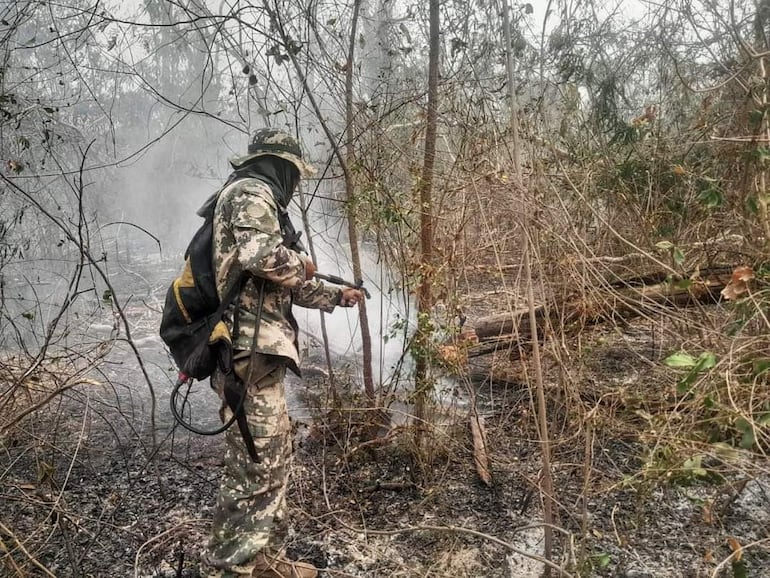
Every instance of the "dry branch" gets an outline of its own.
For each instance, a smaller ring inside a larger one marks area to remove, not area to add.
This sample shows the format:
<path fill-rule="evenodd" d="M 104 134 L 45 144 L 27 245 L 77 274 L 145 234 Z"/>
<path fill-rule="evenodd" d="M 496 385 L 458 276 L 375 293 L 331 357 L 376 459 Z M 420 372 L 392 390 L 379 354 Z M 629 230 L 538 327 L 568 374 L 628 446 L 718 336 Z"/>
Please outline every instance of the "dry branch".
<path fill-rule="evenodd" d="M 491 471 L 489 465 L 489 460 L 487 450 L 486 431 L 483 416 L 479 414 L 475 407 L 471 410 L 470 419 L 470 426 L 473 444 L 473 453 L 476 470 L 480 478 L 487 486 L 491 486 L 492 482 Z"/>

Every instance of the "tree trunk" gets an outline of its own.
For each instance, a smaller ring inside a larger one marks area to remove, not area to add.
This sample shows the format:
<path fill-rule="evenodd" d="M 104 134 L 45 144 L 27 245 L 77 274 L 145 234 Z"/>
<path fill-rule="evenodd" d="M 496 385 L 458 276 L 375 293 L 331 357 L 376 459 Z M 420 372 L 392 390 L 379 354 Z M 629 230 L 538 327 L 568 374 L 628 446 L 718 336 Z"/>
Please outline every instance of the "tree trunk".
<path fill-rule="evenodd" d="M 430 322 L 432 303 L 433 252 L 432 187 L 436 152 L 438 83 L 439 75 L 439 12 L 440 4 L 439 0 L 430 0 L 429 9 L 429 61 L 427 118 L 422 176 L 419 186 L 420 216 L 420 244 L 421 252 L 417 310 L 418 314 L 418 326 L 413 353 L 416 361 L 415 372 L 415 420 L 417 424 L 415 441 L 418 449 L 421 445 L 421 424 L 426 420 L 426 404 L 430 387 L 428 351 L 427 345 L 430 338 Z"/>
<path fill-rule="evenodd" d="M 353 197 L 353 176 L 350 170 L 347 160 L 343 155 L 315 97 L 308 84 L 306 75 L 293 50 L 287 50 L 288 56 L 327 139 L 334 152 L 344 176 L 346 189 L 346 196 L 351 206 Z M 364 302 L 359 307 L 363 348 L 365 389 L 369 399 L 374 399 L 374 389 L 372 377 L 371 342 L 369 327 Z M 353 69 L 353 50 L 355 39 L 355 32 L 357 17 L 360 6 L 360 0 L 356 0 L 350 51 L 348 65 L 349 73 L 346 77 L 346 108 L 352 108 L 352 76 L 349 71 Z M 356 280 L 361 279 L 361 269 L 360 256 L 357 239 L 357 226 L 349 224 L 349 229 L 351 248 L 351 259 L 354 273 Z M 291 40 L 288 36 L 277 13 L 266 0 L 263 0 L 262 5 L 276 28 L 282 41 L 287 47 L 292 45 Z M 355 219 L 354 214 L 350 214 L 348 219 Z M 348 132 L 350 129 L 350 116 L 348 122 Z M 352 139 L 348 138 L 348 142 L 352 144 Z"/>
<path fill-rule="evenodd" d="M 346 142 L 345 147 L 345 160 L 348 167 L 352 166 L 355 161 L 354 133 L 353 92 L 353 78 L 355 47 L 361 0 L 355 0 L 353 10 L 345 83 Z M 345 179 L 346 202 L 348 226 L 348 233 L 353 271 L 355 281 L 363 279 L 358 239 L 357 214 L 357 208 L 355 200 L 355 190 L 352 173 L 348 172 Z M 366 300 L 360 303 L 358 308 L 362 343 L 363 368 L 364 390 L 370 402 L 375 399 L 372 364 L 372 346 L 366 307 Z"/>
<path fill-rule="evenodd" d="M 549 435 L 542 366 L 538 336 L 539 331 L 534 293 L 532 270 L 531 266 L 533 249 L 533 239 L 530 234 L 532 218 L 525 212 L 523 230 L 524 242 L 524 276 L 528 306 L 528 322 L 532 348 L 532 359 L 535 377 L 535 397 L 537 404 L 537 419 L 542 456 L 542 481 L 541 492 L 543 496 L 544 542 L 544 557 L 550 561 L 552 554 L 553 530 L 553 510 L 554 504 Z M 511 39 L 510 21 L 508 0 L 503 0 L 504 19 L 509 99 L 510 104 L 509 117 L 510 129 L 512 134 L 515 183 L 514 191 L 524 191 L 522 176 L 515 85 Z M 550 577 L 550 567 L 546 566 L 543 574 L 545 578 Z M 517 198 L 510 201 L 516 202 Z"/>

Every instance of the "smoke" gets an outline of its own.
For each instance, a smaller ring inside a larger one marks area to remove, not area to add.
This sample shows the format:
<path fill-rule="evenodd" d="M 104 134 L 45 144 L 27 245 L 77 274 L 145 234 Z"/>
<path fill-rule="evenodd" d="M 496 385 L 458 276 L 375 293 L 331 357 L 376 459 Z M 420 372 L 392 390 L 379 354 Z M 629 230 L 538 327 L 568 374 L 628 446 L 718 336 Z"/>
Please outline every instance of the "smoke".
<path fill-rule="evenodd" d="M 382 260 L 377 258 L 376 248 L 362 243 L 361 254 L 364 285 L 372 296 L 366 302 L 369 329 L 372 340 L 373 371 L 375 380 L 381 384 L 394 380 L 402 360 L 406 323 L 410 316 L 408 301 L 392 282 L 390 273 Z M 357 308 L 337 308 L 331 315 L 324 315 L 332 359 L 341 361 L 353 369 L 359 378 L 363 372 L 361 330 Z M 350 250 L 343 231 L 327 230 L 326 234 L 317 233 L 314 237 L 319 272 L 336 275 L 355 283 L 349 260 Z M 322 332 L 319 312 L 295 307 L 295 314 L 302 328 L 301 347 L 309 351 L 320 344 Z"/>
<path fill-rule="evenodd" d="M 130 164 L 120 167 L 113 182 L 116 191 L 115 202 L 110 209 L 112 220 L 134 223 L 143 230 L 126 226 L 116 227 L 112 233 L 121 240 L 115 247 L 123 261 L 131 260 L 126 248 L 133 247 L 132 252 L 159 263 L 156 286 L 162 287 L 176 275 L 182 266 L 182 254 L 194 232 L 203 222 L 195 213 L 203 202 L 221 187 L 231 170 L 228 158 L 245 150 L 248 140 L 246 134 L 213 125 L 202 131 L 199 121 L 193 129 L 182 126 L 174 136 L 159 142 Z M 387 267 L 377 254 L 376 246 L 364 243 L 362 247 L 364 283 L 372 296 L 366 304 L 373 346 L 373 370 L 377 382 L 388 381 L 399 365 L 404 347 L 405 322 L 411 313 L 404 295 L 394 287 Z M 317 187 L 318 181 L 310 179 L 301 183 L 309 200 L 308 218 L 319 271 L 353 281 L 346 221 L 333 183 Z M 357 309 L 337 308 L 334 313 L 324 315 L 333 359 L 360 377 L 363 373 L 361 336 Z M 302 356 L 307 363 L 323 366 L 324 360 L 320 315 L 318 311 L 295 307 L 294 311 L 300 325 L 300 347 Z M 298 206 L 294 202 L 291 208 L 293 221 L 298 230 L 302 230 L 302 219 Z M 329 153 L 319 147 L 310 157 L 318 159 Z M 150 235 L 160 240 L 162 250 Z M 316 196 L 308 193 L 317 189 Z M 303 240 L 308 244 L 305 230 Z"/>

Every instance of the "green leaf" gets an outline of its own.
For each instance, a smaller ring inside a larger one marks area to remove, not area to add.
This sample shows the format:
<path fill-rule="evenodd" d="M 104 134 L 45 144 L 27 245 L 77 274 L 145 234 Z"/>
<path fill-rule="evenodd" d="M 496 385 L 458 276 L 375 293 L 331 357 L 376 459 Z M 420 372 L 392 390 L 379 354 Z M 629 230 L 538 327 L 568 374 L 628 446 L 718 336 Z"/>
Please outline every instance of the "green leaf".
<path fill-rule="evenodd" d="M 685 260 L 685 256 L 683 252 L 680 248 L 676 247 L 673 251 L 673 258 L 674 262 L 678 265 L 682 265 L 683 264 Z"/>
<path fill-rule="evenodd" d="M 669 367 L 676 368 L 693 368 L 698 361 L 695 357 L 683 352 L 677 352 L 664 359 L 663 363 Z"/>
<path fill-rule="evenodd" d="M 756 148 L 755 154 L 758 161 L 761 164 L 767 161 L 770 157 L 770 149 L 764 146 L 760 146 Z"/>
<path fill-rule="evenodd" d="M 596 563 L 599 568 L 604 568 L 608 567 L 611 562 L 611 557 L 609 553 L 604 552 L 594 556 Z"/>
<path fill-rule="evenodd" d="M 656 243 L 655 247 L 663 251 L 665 251 L 670 250 L 674 248 L 674 244 L 669 241 L 664 240 L 657 243 Z"/>
<path fill-rule="evenodd" d="M 755 268 L 755 276 L 760 279 L 764 280 L 770 277 L 770 263 L 765 262 L 761 264 Z"/>
<path fill-rule="evenodd" d="M 770 368 L 770 358 L 757 358 L 752 361 L 752 372 L 754 377 L 758 377 L 763 374 L 767 372 Z"/>
<path fill-rule="evenodd" d="M 746 419 L 740 416 L 735 422 L 735 427 L 743 433 L 739 446 L 741 449 L 750 449 L 755 443 L 756 441 L 753 424 Z"/>
<path fill-rule="evenodd" d="M 744 431 L 743 435 L 739 444 L 739 447 L 747 450 L 753 447 L 756 441 L 756 440 L 753 428 Z"/>
<path fill-rule="evenodd" d="M 748 572 L 744 561 L 742 560 L 733 560 L 731 565 L 732 565 L 733 578 L 749 578 Z"/>
<path fill-rule="evenodd" d="M 708 475 L 708 473 L 706 469 L 702 467 L 702 455 L 697 455 L 685 461 L 682 467 L 688 472 L 695 476 L 704 477 Z"/>
<path fill-rule="evenodd" d="M 678 394 L 685 394 L 693 383 L 697 380 L 699 374 L 709 369 L 713 368 L 716 364 L 716 356 L 710 352 L 703 352 L 697 359 L 690 355 L 683 352 L 679 352 L 668 357 L 663 362 L 670 367 L 690 369 L 687 375 L 678 382 L 676 388 Z"/>
<path fill-rule="evenodd" d="M 710 352 L 704 352 L 699 356 L 693 371 L 702 372 L 708 370 L 712 368 L 716 365 L 717 360 L 715 355 Z"/>
<path fill-rule="evenodd" d="M 35 313 L 32 311 L 22 312 L 22 317 L 31 321 L 34 320 L 35 316 Z"/>
<path fill-rule="evenodd" d="M 700 192 L 698 196 L 699 201 L 708 208 L 715 208 L 723 205 L 724 199 L 722 192 L 718 187 L 710 186 Z"/>
<path fill-rule="evenodd" d="M 697 379 L 698 373 L 693 369 L 683 378 L 677 383 L 676 389 L 677 393 L 681 395 L 685 394 L 689 391 L 690 387 Z"/>

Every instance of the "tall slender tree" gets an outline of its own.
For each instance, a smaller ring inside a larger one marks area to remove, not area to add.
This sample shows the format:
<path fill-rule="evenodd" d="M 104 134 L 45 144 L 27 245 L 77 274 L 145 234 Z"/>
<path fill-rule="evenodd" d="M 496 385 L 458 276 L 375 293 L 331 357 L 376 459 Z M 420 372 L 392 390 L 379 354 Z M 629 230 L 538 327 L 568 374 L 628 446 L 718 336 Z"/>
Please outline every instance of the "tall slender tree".
<path fill-rule="evenodd" d="M 415 373 L 415 418 L 417 422 L 416 435 L 417 447 L 421 446 L 421 427 L 426 418 L 428 395 L 431 388 L 431 379 L 429 373 L 429 362 L 428 345 L 432 331 L 431 327 L 433 268 L 433 230 L 432 195 L 434 170 L 436 154 L 440 41 L 440 0 L 429 0 L 429 52 L 428 75 L 428 95 L 422 175 L 418 185 L 419 195 L 420 230 L 420 274 L 417 298 L 417 308 L 418 316 L 415 355 L 416 360 Z"/>

